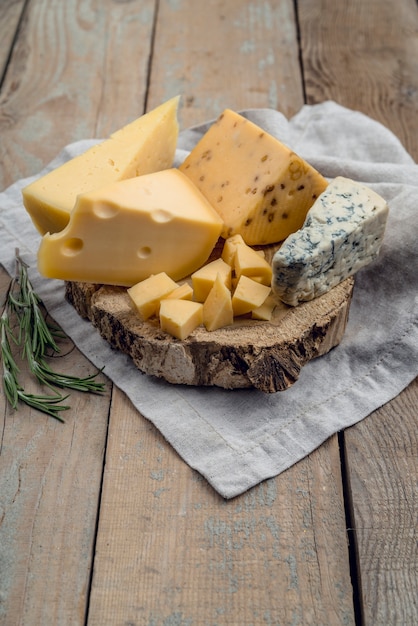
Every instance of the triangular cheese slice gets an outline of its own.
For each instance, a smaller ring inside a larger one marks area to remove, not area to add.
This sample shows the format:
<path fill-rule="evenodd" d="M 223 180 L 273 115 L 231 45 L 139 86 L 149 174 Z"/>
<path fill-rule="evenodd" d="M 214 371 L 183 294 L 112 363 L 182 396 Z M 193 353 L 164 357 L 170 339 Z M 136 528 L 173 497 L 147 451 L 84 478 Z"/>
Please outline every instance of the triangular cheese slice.
<path fill-rule="evenodd" d="M 110 183 L 169 168 L 173 163 L 179 130 L 177 116 L 179 97 L 175 97 L 115 132 L 106 140 L 96 145 L 26 186 L 22 191 L 24 205 L 40 234 L 59 232 L 66 226 L 78 195 L 97 189 Z"/>

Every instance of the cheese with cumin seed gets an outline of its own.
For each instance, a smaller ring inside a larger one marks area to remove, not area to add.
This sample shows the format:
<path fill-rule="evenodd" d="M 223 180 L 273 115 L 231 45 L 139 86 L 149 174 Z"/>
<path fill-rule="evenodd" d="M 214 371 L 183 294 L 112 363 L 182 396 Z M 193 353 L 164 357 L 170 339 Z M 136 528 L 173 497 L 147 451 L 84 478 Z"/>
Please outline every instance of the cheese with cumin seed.
<path fill-rule="evenodd" d="M 327 186 L 327 180 L 308 163 L 288 147 L 253 123 L 234 111 L 226 109 L 203 136 L 179 168 L 203 193 L 224 221 L 222 235 L 225 239 L 239 233 L 247 244 L 252 245 L 275 243 L 283 240 L 302 226 L 308 210 Z"/>

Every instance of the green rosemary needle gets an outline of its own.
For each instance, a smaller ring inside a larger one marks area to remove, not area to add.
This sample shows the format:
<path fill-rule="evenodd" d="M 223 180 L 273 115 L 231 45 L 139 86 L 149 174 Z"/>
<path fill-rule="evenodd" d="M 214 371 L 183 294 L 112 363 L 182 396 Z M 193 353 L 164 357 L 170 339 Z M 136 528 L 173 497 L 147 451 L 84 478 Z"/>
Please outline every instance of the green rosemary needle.
<path fill-rule="evenodd" d="M 47 362 L 48 352 L 59 353 L 57 339 L 63 336 L 59 329 L 46 321 L 42 311 L 42 301 L 33 288 L 28 276 L 28 268 L 16 250 L 16 276 L 11 279 L 0 319 L 0 350 L 3 367 L 3 387 L 7 400 L 14 409 L 18 408 L 19 401 L 63 422 L 60 413 L 71 407 L 61 403 L 68 398 L 54 388 L 69 389 L 87 392 L 100 393 L 104 392 L 105 386 L 95 380 L 97 374 L 82 378 L 60 373 L 53 370 Z M 52 394 L 33 394 L 25 392 L 19 383 L 19 369 L 11 347 L 11 341 L 22 350 L 22 358 L 26 360 L 30 372 L 38 383 L 50 389 Z"/>
<path fill-rule="evenodd" d="M 13 356 L 10 342 L 10 338 L 16 343 L 10 324 L 6 306 L 0 318 L 0 336 L 1 352 L 3 367 L 3 388 L 7 399 L 13 409 L 17 409 L 19 401 L 24 403 L 61 421 L 65 421 L 60 417 L 60 412 L 66 410 L 71 407 L 61 404 L 67 397 L 57 393 L 51 395 L 39 394 L 32 394 L 25 392 L 19 383 L 18 376 L 20 370 Z"/>

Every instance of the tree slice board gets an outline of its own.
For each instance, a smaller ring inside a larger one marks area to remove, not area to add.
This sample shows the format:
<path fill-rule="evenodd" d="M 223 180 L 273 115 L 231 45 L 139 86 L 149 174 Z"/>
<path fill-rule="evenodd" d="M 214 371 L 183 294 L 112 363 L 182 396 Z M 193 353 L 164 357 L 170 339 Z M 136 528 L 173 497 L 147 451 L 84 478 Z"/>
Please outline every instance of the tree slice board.
<path fill-rule="evenodd" d="M 253 387 L 267 393 L 286 390 L 297 381 L 302 367 L 312 359 L 325 354 L 340 343 L 346 328 L 355 278 L 348 278 L 330 291 L 314 300 L 292 307 L 278 304 L 271 322 L 259 321 L 246 318 L 237 318 L 232 325 L 209 333 L 203 326 L 198 328 L 184 340 L 177 340 L 161 330 L 157 320 L 143 322 L 135 312 L 125 288 L 66 281 L 66 298 L 82 317 L 89 319 L 111 346 L 129 355 L 137 368 L 145 374 L 160 377 L 173 384 L 216 386 L 228 389 Z"/>

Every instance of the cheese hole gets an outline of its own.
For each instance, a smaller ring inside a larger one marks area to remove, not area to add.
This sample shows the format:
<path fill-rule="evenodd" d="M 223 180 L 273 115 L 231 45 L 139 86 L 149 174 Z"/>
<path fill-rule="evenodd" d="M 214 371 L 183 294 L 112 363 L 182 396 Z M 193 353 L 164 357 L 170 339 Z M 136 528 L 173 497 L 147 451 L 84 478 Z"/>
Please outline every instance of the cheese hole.
<path fill-rule="evenodd" d="M 119 210 L 116 206 L 105 204 L 99 204 L 94 207 L 93 211 L 96 216 L 101 219 L 109 219 L 114 217 L 118 214 Z"/>
<path fill-rule="evenodd" d="M 170 222 L 173 218 L 173 217 L 172 213 L 166 210 L 162 209 L 156 209 L 152 212 L 151 216 L 154 221 L 158 223 L 165 223 Z"/>
<path fill-rule="evenodd" d="M 144 259 L 148 258 L 151 254 L 152 251 L 150 247 L 146 246 L 144 246 L 138 250 L 137 254 L 140 259 Z"/>
<path fill-rule="evenodd" d="M 63 255 L 70 257 L 71 256 L 75 256 L 80 253 L 83 247 L 83 240 L 79 238 L 70 238 L 64 243 L 62 250 Z"/>

